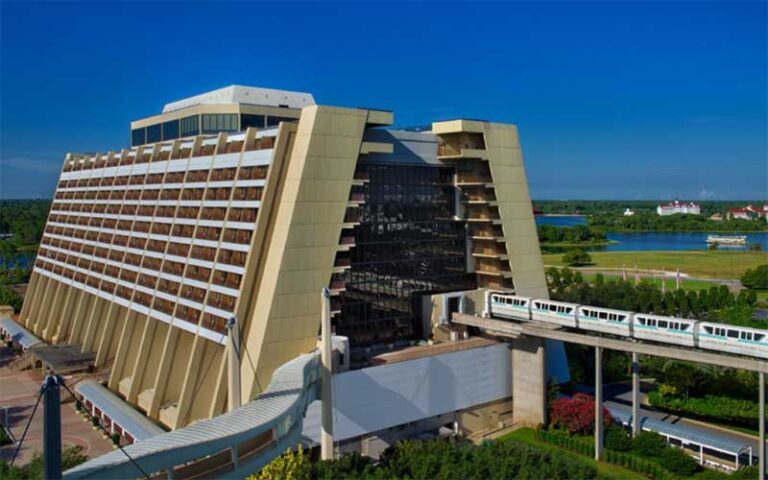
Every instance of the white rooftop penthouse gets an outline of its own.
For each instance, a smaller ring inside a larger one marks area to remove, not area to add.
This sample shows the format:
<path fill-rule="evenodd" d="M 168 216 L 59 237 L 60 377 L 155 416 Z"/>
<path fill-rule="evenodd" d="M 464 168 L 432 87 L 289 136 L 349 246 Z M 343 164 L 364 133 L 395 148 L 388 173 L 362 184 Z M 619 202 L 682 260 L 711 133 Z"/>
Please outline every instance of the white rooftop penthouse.
<path fill-rule="evenodd" d="M 301 108 L 315 104 L 313 96 L 309 93 L 236 85 L 222 88 L 169 103 L 164 106 L 162 113 L 168 113 L 193 106 L 217 104 L 247 104 L 287 108 Z"/>

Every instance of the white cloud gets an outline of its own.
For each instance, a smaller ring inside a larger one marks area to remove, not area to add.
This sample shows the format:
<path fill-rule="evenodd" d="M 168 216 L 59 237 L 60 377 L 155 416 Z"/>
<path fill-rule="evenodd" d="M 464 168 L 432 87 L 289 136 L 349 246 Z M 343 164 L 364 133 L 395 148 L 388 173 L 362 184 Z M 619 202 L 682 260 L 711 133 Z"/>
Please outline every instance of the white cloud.
<path fill-rule="evenodd" d="M 716 195 L 715 192 L 706 189 L 702 189 L 698 194 L 698 198 L 701 200 L 709 200 L 715 198 Z"/>

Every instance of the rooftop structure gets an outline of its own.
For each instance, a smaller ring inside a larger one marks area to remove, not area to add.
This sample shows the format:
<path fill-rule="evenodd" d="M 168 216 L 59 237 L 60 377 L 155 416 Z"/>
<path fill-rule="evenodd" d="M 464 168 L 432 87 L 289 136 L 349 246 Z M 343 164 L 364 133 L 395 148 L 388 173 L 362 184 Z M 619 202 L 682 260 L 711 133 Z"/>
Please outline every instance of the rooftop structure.
<path fill-rule="evenodd" d="M 231 86 L 226 87 L 202 94 L 168 103 L 164 107 L 161 113 L 167 113 L 199 105 L 243 104 L 298 109 L 315 104 L 313 96 L 308 93 L 235 85 Z"/>
<path fill-rule="evenodd" d="M 758 218 L 764 217 L 768 218 L 768 204 L 761 207 L 756 207 L 750 204 L 744 207 L 730 209 L 727 213 L 727 217 L 730 219 L 735 219 L 752 220 Z"/>
<path fill-rule="evenodd" d="M 111 372 L 107 386 L 166 428 L 175 429 L 231 410 L 227 381 L 226 322 L 237 317 L 243 343 L 241 370 L 243 403 L 263 392 L 277 367 L 314 348 L 319 327 L 321 288 L 331 289 L 334 331 L 350 338 L 353 357 L 364 363 L 366 350 L 378 345 L 411 345 L 436 335 L 436 319 L 462 307 L 452 292 L 476 292 L 479 299 L 485 289 L 514 290 L 519 294 L 547 298 L 547 290 L 516 126 L 464 119 L 434 123 L 424 131 L 386 130 L 395 117 L 388 111 L 315 105 L 311 95 L 234 86 L 167 105 L 162 114 L 133 122 L 133 147 L 96 154 L 67 154 L 19 322 L 46 342 L 76 344 L 95 355 L 96 367 Z"/>
<path fill-rule="evenodd" d="M 693 202 L 688 203 L 676 200 L 668 204 L 658 206 L 657 211 L 658 215 L 663 216 L 678 214 L 688 214 L 697 215 L 701 214 L 700 205 Z"/>
<path fill-rule="evenodd" d="M 302 108 L 315 105 L 314 99 L 311 94 L 263 88 L 234 85 L 166 104 L 160 114 L 131 122 L 131 146 L 135 146 L 181 138 L 189 138 L 201 134 L 215 134 L 221 132 L 232 132 L 243 131 L 250 127 L 261 128 L 277 126 L 281 121 L 297 121 Z"/>

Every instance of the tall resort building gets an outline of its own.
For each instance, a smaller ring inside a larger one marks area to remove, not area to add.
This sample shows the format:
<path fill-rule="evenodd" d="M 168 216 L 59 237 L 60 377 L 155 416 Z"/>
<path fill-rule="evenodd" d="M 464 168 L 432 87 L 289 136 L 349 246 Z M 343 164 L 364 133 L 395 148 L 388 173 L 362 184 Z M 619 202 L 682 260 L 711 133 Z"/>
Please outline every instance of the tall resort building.
<path fill-rule="evenodd" d="M 348 337 L 354 362 L 365 365 L 366 353 L 439 337 L 448 312 L 462 309 L 455 291 L 481 299 L 485 289 L 508 290 L 545 299 L 548 295 L 517 130 L 513 125 L 463 119 L 439 121 L 418 129 L 391 129 L 395 116 L 388 110 L 318 106 L 310 94 L 240 86 L 232 86 L 165 105 L 161 114 L 131 122 L 130 148 L 99 153 L 66 155 L 20 319 L 24 327 L 51 344 L 74 344 L 95 355 L 95 368 L 106 375 L 108 388 L 168 428 L 175 429 L 227 411 L 227 319 L 237 318 L 243 342 L 241 360 L 242 402 L 250 400 L 266 388 L 276 367 L 315 347 L 320 323 L 321 289 L 328 287 L 332 296 L 332 320 L 336 334 Z"/>

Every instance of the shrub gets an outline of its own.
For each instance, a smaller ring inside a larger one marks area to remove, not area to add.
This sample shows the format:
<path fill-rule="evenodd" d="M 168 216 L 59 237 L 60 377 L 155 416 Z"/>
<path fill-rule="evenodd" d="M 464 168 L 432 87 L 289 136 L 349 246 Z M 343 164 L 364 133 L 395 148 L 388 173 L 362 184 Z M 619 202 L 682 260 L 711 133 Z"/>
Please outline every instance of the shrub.
<path fill-rule="evenodd" d="M 595 415 L 595 402 L 594 397 L 584 394 L 577 394 L 570 398 L 561 398 L 550 403 L 550 416 L 552 423 L 556 426 L 565 428 L 570 434 L 589 434 L 594 431 Z M 611 416 L 607 409 L 603 407 L 604 424 L 609 427 L 611 423 Z"/>
<path fill-rule="evenodd" d="M 94 416 L 94 417 L 91 418 L 92 425 L 95 427 L 97 427 L 100 425 L 99 418 Z"/>
<path fill-rule="evenodd" d="M 619 452 L 625 452 L 631 450 L 631 439 L 628 433 L 620 426 L 613 425 L 605 430 L 605 448 Z"/>
<path fill-rule="evenodd" d="M 289 480 L 302 480 L 311 478 L 312 464 L 309 456 L 305 454 L 303 449 L 300 445 L 297 452 L 288 450 L 268 464 L 256 474 L 248 478 L 248 480 L 263 480 L 279 478 Z"/>
<path fill-rule="evenodd" d="M 696 461 L 682 450 L 676 448 L 666 447 L 663 451 L 660 460 L 666 469 L 679 476 L 688 477 L 699 471 L 700 467 Z"/>
<path fill-rule="evenodd" d="M 61 463 L 62 471 L 72 468 L 88 460 L 87 456 L 83 454 L 84 447 L 80 446 L 75 446 L 66 448 L 62 451 Z M 23 476 L 20 478 L 31 479 L 43 479 L 44 462 L 43 458 L 37 451 L 30 462 L 26 466 L 22 467 Z"/>
<path fill-rule="evenodd" d="M 119 445 L 120 438 L 119 434 L 116 433 L 112 433 L 110 437 L 114 445 Z"/>
<path fill-rule="evenodd" d="M 743 468 L 733 473 L 729 478 L 732 480 L 757 480 L 759 473 L 759 465 L 753 465 L 748 467 Z"/>
<path fill-rule="evenodd" d="M 4 286 L 0 286 L 0 305 L 9 305 L 14 308 L 14 311 L 18 312 L 21 310 L 23 302 L 23 298 L 15 292 Z"/>
<path fill-rule="evenodd" d="M 581 249 L 575 249 L 566 253 L 563 257 L 563 263 L 569 266 L 581 266 L 588 265 L 592 263 L 592 259 L 588 253 Z"/>
<path fill-rule="evenodd" d="M 649 403 L 653 406 L 660 407 L 676 412 L 689 414 L 696 417 L 717 420 L 739 425 L 757 427 L 759 416 L 759 406 L 757 402 L 722 396 L 708 395 L 702 398 L 698 397 L 690 397 L 686 399 L 679 396 L 664 393 L 660 391 L 653 391 L 648 394 Z"/>
<path fill-rule="evenodd" d="M 741 276 L 741 282 L 744 287 L 751 289 L 768 289 L 768 264 L 766 265 L 761 265 L 753 269 L 749 269 Z"/>
<path fill-rule="evenodd" d="M 11 437 L 8 434 L 5 427 L 1 425 L 0 426 L 0 446 L 12 443 Z"/>
<path fill-rule="evenodd" d="M 660 458 L 660 457 L 666 447 L 667 448 L 665 439 L 660 435 L 654 432 L 643 431 L 636 436 L 631 442 L 632 446 L 632 452 L 644 457 L 651 458 Z"/>

